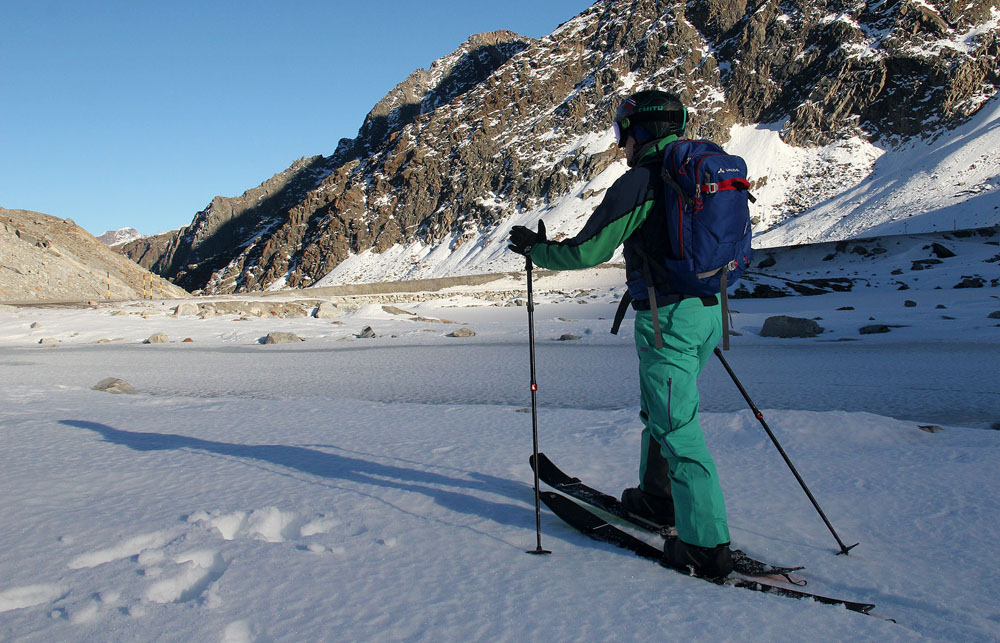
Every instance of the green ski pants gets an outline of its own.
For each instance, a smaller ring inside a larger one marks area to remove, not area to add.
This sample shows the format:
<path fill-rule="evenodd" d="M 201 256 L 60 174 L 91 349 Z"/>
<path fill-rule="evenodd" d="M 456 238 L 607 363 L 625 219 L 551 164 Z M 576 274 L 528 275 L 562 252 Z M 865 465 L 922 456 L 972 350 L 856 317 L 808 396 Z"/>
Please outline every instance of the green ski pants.
<path fill-rule="evenodd" d="M 705 306 L 699 298 L 690 298 L 657 309 L 664 348 L 656 349 L 651 311 L 637 311 L 635 322 L 635 338 L 639 361 L 641 397 L 641 417 L 644 423 L 640 478 L 645 489 L 658 474 L 654 469 L 662 469 L 662 460 L 650 451 L 651 439 L 656 442 L 669 470 L 669 483 L 663 480 L 661 489 L 648 489 L 655 494 L 668 489 L 673 498 L 678 536 L 686 543 L 707 548 L 730 542 L 724 499 L 714 462 L 707 448 L 699 422 L 698 376 L 713 353 L 722 332 L 719 306 Z"/>

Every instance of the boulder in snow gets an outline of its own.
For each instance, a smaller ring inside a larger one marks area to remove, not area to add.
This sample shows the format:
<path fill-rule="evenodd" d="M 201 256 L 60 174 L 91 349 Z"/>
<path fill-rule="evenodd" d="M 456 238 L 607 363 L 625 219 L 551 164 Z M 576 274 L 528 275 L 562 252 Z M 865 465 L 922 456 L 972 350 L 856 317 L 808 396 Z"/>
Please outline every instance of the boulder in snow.
<path fill-rule="evenodd" d="M 977 275 L 972 276 L 964 276 L 962 281 L 954 286 L 955 289 L 968 288 L 980 288 L 984 287 L 986 283 L 985 279 Z"/>
<path fill-rule="evenodd" d="M 283 332 L 271 331 L 262 341 L 263 344 L 273 344 L 294 343 L 304 341 L 304 339 L 291 332 Z"/>
<path fill-rule="evenodd" d="M 335 318 L 344 315 L 345 311 L 336 304 L 329 302 L 321 302 L 317 307 L 313 313 L 313 317 L 321 319 L 328 318 Z"/>
<path fill-rule="evenodd" d="M 119 378 L 109 377 L 102 380 L 93 386 L 92 390 L 102 391 L 115 394 L 136 394 L 137 392 L 128 382 Z"/>
<path fill-rule="evenodd" d="M 178 316 L 191 316 L 199 314 L 199 307 L 194 302 L 182 302 L 175 307 L 174 314 Z"/>
<path fill-rule="evenodd" d="M 934 243 L 931 245 L 931 249 L 935 256 L 942 259 L 947 258 L 955 257 L 956 255 L 952 250 L 946 247 L 939 243 Z"/>
<path fill-rule="evenodd" d="M 815 337 L 825 330 L 814 320 L 787 316 L 774 316 L 766 319 L 760 333 L 761 337 L 778 337 L 782 338 L 803 337 Z"/>

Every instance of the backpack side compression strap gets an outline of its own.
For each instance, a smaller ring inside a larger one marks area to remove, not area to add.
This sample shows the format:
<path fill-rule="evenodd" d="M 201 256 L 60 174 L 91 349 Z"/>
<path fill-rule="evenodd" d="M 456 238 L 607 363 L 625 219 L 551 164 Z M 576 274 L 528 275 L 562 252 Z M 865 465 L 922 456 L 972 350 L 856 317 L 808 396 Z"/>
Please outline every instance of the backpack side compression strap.
<path fill-rule="evenodd" d="M 644 266 L 644 274 L 647 284 L 647 290 L 654 331 L 654 344 L 656 349 L 663 349 L 663 344 L 660 323 L 659 324 L 658 306 L 656 302 L 655 288 L 653 284 L 652 274 L 649 267 L 650 263 L 648 259 L 648 255 L 640 250 L 640 253 L 643 258 Z"/>
<path fill-rule="evenodd" d="M 624 318 L 633 299 L 630 292 L 626 291 L 621 300 L 615 314 L 611 331 L 611 333 L 617 335 Z"/>
<path fill-rule="evenodd" d="M 729 315 L 727 289 L 727 274 L 728 270 L 723 270 L 721 277 L 721 293 L 720 297 L 721 305 L 722 327 L 723 339 L 723 350 L 729 351 L 730 347 Z"/>

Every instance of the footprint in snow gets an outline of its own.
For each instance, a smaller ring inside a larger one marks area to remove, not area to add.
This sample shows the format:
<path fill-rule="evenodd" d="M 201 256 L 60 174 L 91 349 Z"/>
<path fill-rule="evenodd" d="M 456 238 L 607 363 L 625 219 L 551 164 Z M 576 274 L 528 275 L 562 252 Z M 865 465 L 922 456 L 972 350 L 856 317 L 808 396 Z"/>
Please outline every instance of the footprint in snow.
<path fill-rule="evenodd" d="M 13 610 L 48 605 L 53 618 L 64 618 L 75 624 L 93 623 L 109 608 L 139 618 L 146 614 L 152 605 L 198 602 L 208 607 L 217 606 L 220 599 L 215 591 L 216 583 L 224 574 L 229 565 L 220 551 L 213 548 L 194 549 L 175 554 L 170 550 L 198 534 L 191 532 L 192 527 L 202 527 L 226 541 L 250 539 L 273 543 L 300 541 L 299 549 L 317 553 L 344 554 L 344 546 L 320 544 L 314 538 L 344 526 L 341 520 L 321 514 L 303 517 L 271 506 L 249 511 L 196 511 L 186 518 L 187 526 L 148 532 L 127 538 L 103 548 L 79 554 L 68 560 L 67 567 L 72 570 L 84 570 L 131 558 L 138 567 L 137 572 L 147 585 L 143 594 L 145 602 L 121 606 L 123 592 L 113 589 L 93 593 L 88 598 L 62 605 L 56 605 L 71 595 L 71 588 L 65 583 L 45 583 L 0 589 L 0 613 Z M 74 539 L 68 536 L 60 539 L 61 544 L 73 546 Z M 393 540 L 379 543 L 391 547 L 396 544 Z"/>
<path fill-rule="evenodd" d="M 12 588 L 0 591 L 0 613 L 13 610 L 54 602 L 58 600 L 66 594 L 67 590 L 59 584 L 37 584 Z"/>
<path fill-rule="evenodd" d="M 155 582 L 146 590 L 146 599 L 156 603 L 186 603 L 200 599 L 209 606 L 218 604 L 218 597 L 211 591 L 214 582 L 221 578 L 228 566 L 219 552 L 207 550 L 196 550 L 173 557 L 173 563 L 181 567 L 179 573 Z"/>

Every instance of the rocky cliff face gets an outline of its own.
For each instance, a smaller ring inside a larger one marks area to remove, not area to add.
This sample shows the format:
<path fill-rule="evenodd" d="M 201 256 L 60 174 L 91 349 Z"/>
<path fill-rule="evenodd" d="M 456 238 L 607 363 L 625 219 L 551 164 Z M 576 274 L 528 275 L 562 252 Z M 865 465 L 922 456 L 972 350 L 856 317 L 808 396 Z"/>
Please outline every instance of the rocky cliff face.
<path fill-rule="evenodd" d="M 891 2 L 758 2 L 690 2 L 688 17 L 710 43 L 723 69 L 720 79 L 741 120 L 748 122 L 773 122 L 788 119 L 783 133 L 786 142 L 800 145 L 825 143 L 854 134 L 876 138 L 916 136 L 937 125 L 952 125 L 974 113 L 996 91 L 998 47 L 996 1 L 963 3 L 902 1 Z"/>
<path fill-rule="evenodd" d="M 376 105 L 354 139 L 343 139 L 333 155 L 303 160 L 237 199 L 217 198 L 184 229 L 126 245 L 125 254 L 189 290 L 222 293 L 312 285 L 352 255 L 417 245 L 431 252 L 455 252 L 524 213 L 541 214 L 556 201 L 574 194 L 585 201 L 602 188 L 594 182 L 602 172 L 615 170 L 620 156 L 606 132 L 613 112 L 623 96 L 640 88 L 657 87 L 679 93 L 692 111 L 688 135 L 726 141 L 734 123 L 780 123 L 785 143 L 816 146 L 852 137 L 888 144 L 965 120 L 998 91 L 998 0 L 865 2 L 695 0 L 687 2 L 601 1 L 545 38 L 533 41 L 505 31 L 475 36 L 427 70 L 417 70 Z M 424 277 L 418 256 L 385 269 L 383 278 Z M 463 269 L 486 269 L 472 260 Z"/>

